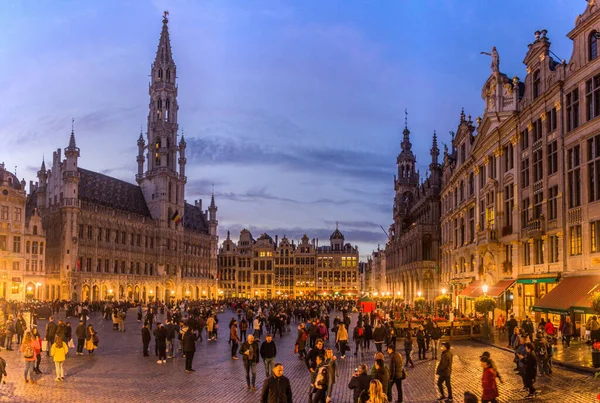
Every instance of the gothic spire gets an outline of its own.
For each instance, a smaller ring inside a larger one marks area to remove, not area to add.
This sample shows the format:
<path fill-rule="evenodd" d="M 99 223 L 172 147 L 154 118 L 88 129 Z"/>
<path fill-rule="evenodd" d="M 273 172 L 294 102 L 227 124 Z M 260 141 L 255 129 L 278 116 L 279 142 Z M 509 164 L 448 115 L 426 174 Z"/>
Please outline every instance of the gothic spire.
<path fill-rule="evenodd" d="M 156 65 L 165 65 L 174 64 L 172 56 L 169 34 L 168 27 L 168 18 L 169 12 L 165 11 L 163 14 L 163 24 L 160 38 L 156 55 L 155 62 Z"/>
<path fill-rule="evenodd" d="M 45 160 L 44 156 L 43 159 L 40 170 L 42 172 L 46 172 Z"/>
<path fill-rule="evenodd" d="M 437 142 L 437 135 L 435 130 L 434 130 L 432 146 L 430 150 L 430 154 L 432 157 L 432 164 L 437 164 L 438 162 L 438 158 L 440 153 Z"/>
<path fill-rule="evenodd" d="M 402 152 L 406 152 L 410 153 L 411 151 L 412 144 L 410 142 L 410 132 L 407 125 L 407 118 L 408 114 L 407 113 L 407 109 L 405 109 L 405 127 L 403 131 L 403 140 L 401 144 L 402 148 Z"/>
<path fill-rule="evenodd" d="M 211 196 L 211 203 L 209 207 L 211 208 L 209 209 L 215 209 L 216 207 L 214 195 L 214 185 L 213 183 L 213 188 Z"/>
<path fill-rule="evenodd" d="M 68 147 L 64 150 L 67 152 L 78 152 L 79 150 L 76 145 L 76 142 L 74 132 L 74 119 L 72 119 L 72 130 L 70 136 L 69 143 Z"/>

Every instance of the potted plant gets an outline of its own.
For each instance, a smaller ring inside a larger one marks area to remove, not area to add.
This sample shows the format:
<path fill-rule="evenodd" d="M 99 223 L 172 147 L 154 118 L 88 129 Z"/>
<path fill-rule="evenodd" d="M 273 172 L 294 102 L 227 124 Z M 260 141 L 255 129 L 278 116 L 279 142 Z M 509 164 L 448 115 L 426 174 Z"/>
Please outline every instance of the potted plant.
<path fill-rule="evenodd" d="M 496 306 L 496 299 L 486 295 L 476 298 L 474 303 L 475 311 L 484 315 L 483 328 L 483 336 L 486 337 L 488 336 L 489 325 L 488 322 L 488 312 L 493 311 Z"/>
<path fill-rule="evenodd" d="M 422 310 L 424 306 L 426 301 L 424 297 L 416 297 L 414 301 L 415 307 L 420 311 Z"/>
<path fill-rule="evenodd" d="M 452 299 L 449 295 L 444 294 L 439 296 L 437 296 L 435 301 L 437 305 L 442 307 L 451 305 Z"/>

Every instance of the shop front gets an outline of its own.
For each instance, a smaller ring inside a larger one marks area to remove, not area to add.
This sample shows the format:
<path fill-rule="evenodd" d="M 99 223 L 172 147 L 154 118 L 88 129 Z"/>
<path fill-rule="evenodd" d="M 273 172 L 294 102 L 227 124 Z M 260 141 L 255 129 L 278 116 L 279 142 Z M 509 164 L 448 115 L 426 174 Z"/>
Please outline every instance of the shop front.
<path fill-rule="evenodd" d="M 600 288 L 600 274 L 577 274 L 563 277 L 559 283 L 554 286 L 551 290 L 532 307 L 532 311 L 535 312 L 535 321 L 539 322 L 542 317 L 552 322 L 555 326 L 559 326 L 563 317 L 570 316 L 575 324 L 575 331 L 577 335 L 585 336 L 585 326 L 587 321 L 594 313 L 590 303 L 589 298 L 592 293 Z"/>
<path fill-rule="evenodd" d="M 524 318 L 529 315 L 533 315 L 533 308 L 536 304 L 541 299 L 556 287 L 560 277 L 559 273 L 547 273 L 542 275 L 522 275 L 517 278 L 516 283 L 516 295 L 514 296 L 513 311 L 517 318 Z"/>

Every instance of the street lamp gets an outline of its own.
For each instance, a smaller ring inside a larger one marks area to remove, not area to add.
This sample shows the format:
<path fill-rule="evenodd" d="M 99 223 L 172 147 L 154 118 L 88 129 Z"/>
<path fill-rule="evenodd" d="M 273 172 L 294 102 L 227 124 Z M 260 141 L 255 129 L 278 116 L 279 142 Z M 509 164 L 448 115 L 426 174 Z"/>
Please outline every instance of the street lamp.
<path fill-rule="evenodd" d="M 441 291 L 443 295 L 445 295 L 447 291 L 445 288 L 441 288 L 443 289 Z"/>
<path fill-rule="evenodd" d="M 484 295 L 487 295 L 488 289 L 488 285 L 486 284 L 485 283 L 482 287 L 482 289 L 484 293 Z"/>
<path fill-rule="evenodd" d="M 422 296 L 422 292 L 420 291 L 419 290 L 417 294 L 419 298 Z"/>
<path fill-rule="evenodd" d="M 400 290 L 399 292 L 398 290 L 397 295 L 400 296 L 401 294 Z"/>

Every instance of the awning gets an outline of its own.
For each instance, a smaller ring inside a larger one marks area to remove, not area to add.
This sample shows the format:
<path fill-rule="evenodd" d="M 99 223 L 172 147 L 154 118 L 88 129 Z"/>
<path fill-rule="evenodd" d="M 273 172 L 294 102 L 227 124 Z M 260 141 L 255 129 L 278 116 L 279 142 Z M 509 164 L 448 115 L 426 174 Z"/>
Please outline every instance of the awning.
<path fill-rule="evenodd" d="M 533 311 L 538 312 L 545 312 L 559 314 L 569 313 L 572 307 L 587 297 L 589 293 L 597 287 L 600 283 L 600 275 L 582 275 L 580 276 L 567 276 L 562 279 L 555 288 L 554 288 L 533 306 Z"/>
<path fill-rule="evenodd" d="M 591 289 L 588 293 L 573 304 L 572 310 L 577 313 L 594 314 L 596 313 L 593 308 L 590 301 L 590 294 L 600 290 L 600 284 L 596 284 L 596 286 Z"/>
<path fill-rule="evenodd" d="M 554 275 L 550 276 L 546 274 L 547 275 L 523 275 L 518 277 L 516 281 L 517 281 L 517 283 L 525 284 L 548 283 L 553 283 L 557 282 L 557 275 Z"/>
<path fill-rule="evenodd" d="M 476 298 L 482 295 L 483 295 L 483 289 L 482 291 L 483 282 L 479 280 L 475 280 L 477 281 L 474 281 L 470 284 L 464 289 L 460 292 L 459 297 L 472 298 Z"/>
<path fill-rule="evenodd" d="M 500 297 L 506 290 L 514 284 L 515 280 L 513 279 L 504 279 L 506 280 L 501 280 L 492 286 L 489 287 L 487 294 L 489 296 L 496 298 Z"/>

